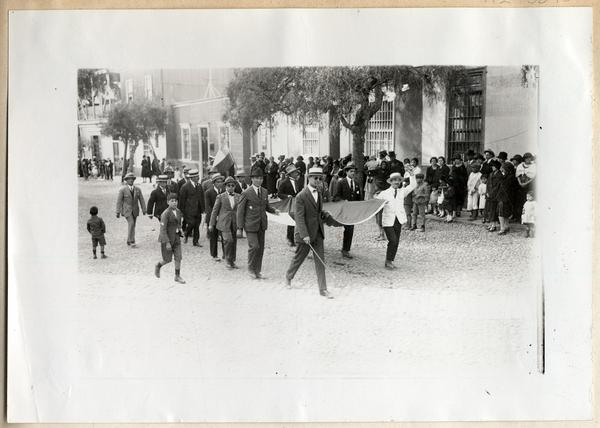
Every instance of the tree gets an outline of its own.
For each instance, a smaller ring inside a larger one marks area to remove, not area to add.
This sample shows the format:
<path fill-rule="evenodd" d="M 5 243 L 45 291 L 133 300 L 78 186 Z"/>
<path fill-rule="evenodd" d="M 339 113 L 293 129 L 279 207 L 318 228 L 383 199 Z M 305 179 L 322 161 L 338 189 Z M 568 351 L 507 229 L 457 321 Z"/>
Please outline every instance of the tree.
<path fill-rule="evenodd" d="M 160 105 L 149 101 L 144 100 L 127 103 L 120 103 L 116 104 L 109 114 L 107 121 L 102 126 L 102 134 L 113 136 L 113 139 L 121 139 L 125 145 L 124 153 L 126 160 L 129 147 L 129 159 L 127 171 L 132 173 L 133 169 L 133 158 L 140 141 L 148 143 L 151 137 L 157 133 L 162 134 L 166 131 L 167 113 L 166 109 Z M 123 175 L 127 172 L 124 170 Z"/>
<path fill-rule="evenodd" d="M 258 69 L 243 69 L 237 72 L 228 88 L 230 107 L 225 118 L 231 121 L 234 126 L 238 125 L 255 128 L 278 113 L 283 113 L 302 124 L 320 120 L 323 114 L 328 114 L 330 138 L 336 140 L 339 152 L 339 123 L 349 130 L 353 137 L 352 154 L 359 173 L 357 178 L 359 182 L 363 182 L 364 151 L 365 137 L 369 121 L 380 110 L 385 96 L 391 94 L 402 97 L 403 92 L 411 87 L 421 87 L 426 98 L 430 101 L 443 95 L 446 82 L 462 71 L 463 67 L 425 66 L 421 67 L 403 66 L 359 66 L 355 67 L 305 67 L 295 68 L 289 67 Z"/>

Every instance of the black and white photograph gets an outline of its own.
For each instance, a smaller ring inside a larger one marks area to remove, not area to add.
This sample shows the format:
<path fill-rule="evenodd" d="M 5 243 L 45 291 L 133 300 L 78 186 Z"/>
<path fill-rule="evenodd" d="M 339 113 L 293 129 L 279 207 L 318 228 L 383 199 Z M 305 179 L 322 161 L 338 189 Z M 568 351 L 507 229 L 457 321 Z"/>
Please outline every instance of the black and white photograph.
<path fill-rule="evenodd" d="M 452 12 L 440 10 L 409 16 L 406 11 L 239 11 L 230 15 L 215 11 L 143 12 L 21 12 L 10 17 L 16 46 L 27 46 L 41 34 L 33 30 L 38 22 L 57 32 L 37 50 L 57 62 L 49 47 L 69 37 L 58 30 L 62 22 L 97 28 L 70 45 L 74 56 L 39 84 L 24 73 L 31 61 L 11 55 L 9 119 L 9 420 L 13 422 L 386 421 L 566 419 L 590 416 L 591 355 L 586 327 L 591 327 L 591 175 L 590 69 L 562 82 L 563 70 L 534 48 L 551 42 L 541 37 L 520 53 L 516 33 L 507 48 L 493 50 L 499 39 L 490 36 L 461 47 L 427 38 L 398 47 L 392 41 L 423 25 L 428 29 Z M 578 43 L 591 34 L 587 12 L 495 11 L 476 15 L 502 34 L 502 21 L 523 29 L 527 22 L 562 23 Z M 60 133 L 30 121 L 37 114 L 18 95 L 37 93 L 49 99 L 46 121 Z M 352 46 L 339 46 L 352 28 L 342 18 L 360 27 L 362 52 L 352 56 Z M 568 142 L 553 129 L 578 126 L 573 116 L 584 123 Z M 269 51 L 263 40 L 274 40 L 271 59 L 263 52 L 248 60 L 248 46 Z M 139 35 L 104 31 L 129 20 Z M 338 53 L 327 60 L 329 40 L 320 45 L 334 27 Z M 28 197 L 15 187 L 19 181 L 38 188 Z M 191 40 L 181 32 L 189 23 L 198 24 Z M 399 31 L 391 24 L 411 18 L 411 24 Z M 379 38 L 367 30 L 382 21 Z M 192 56 L 170 61 L 170 51 Z M 196 37 L 206 42 L 191 53 Z M 146 31 L 159 22 L 158 36 Z M 214 24 L 230 34 L 210 32 Z M 539 393 L 539 400 L 530 405 L 527 398 Z M 562 388 L 574 391 L 565 401 Z M 477 17 L 460 15 L 466 24 Z"/>

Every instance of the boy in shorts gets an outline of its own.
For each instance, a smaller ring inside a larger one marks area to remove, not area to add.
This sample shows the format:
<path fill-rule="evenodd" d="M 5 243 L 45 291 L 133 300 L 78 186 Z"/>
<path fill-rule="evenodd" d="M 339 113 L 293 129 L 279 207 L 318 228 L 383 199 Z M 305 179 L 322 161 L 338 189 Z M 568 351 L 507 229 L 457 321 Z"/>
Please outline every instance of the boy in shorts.
<path fill-rule="evenodd" d="M 160 271 L 161 267 L 171 262 L 174 257 L 175 262 L 175 282 L 186 284 L 180 275 L 180 271 L 182 256 L 181 246 L 182 228 L 183 213 L 177 208 L 178 200 L 178 194 L 172 193 L 167 196 L 168 208 L 161 214 L 160 225 L 160 232 L 158 240 L 161 246 L 161 250 L 162 260 L 155 265 L 155 276 L 160 279 Z"/>
<path fill-rule="evenodd" d="M 90 208 L 90 214 L 91 216 L 87 223 L 87 231 L 91 234 L 92 238 L 93 255 L 93 259 L 97 259 L 97 246 L 100 245 L 101 257 L 103 259 L 108 258 L 105 254 L 104 248 L 106 244 L 105 236 L 106 230 L 105 224 L 102 218 L 98 216 L 98 209 L 95 205 Z"/>

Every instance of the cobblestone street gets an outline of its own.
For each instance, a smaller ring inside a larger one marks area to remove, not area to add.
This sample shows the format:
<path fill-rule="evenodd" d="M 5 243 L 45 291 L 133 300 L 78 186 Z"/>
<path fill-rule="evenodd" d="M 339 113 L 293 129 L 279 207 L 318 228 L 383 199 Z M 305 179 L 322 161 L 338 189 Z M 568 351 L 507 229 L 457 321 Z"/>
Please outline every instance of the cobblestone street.
<path fill-rule="evenodd" d="M 126 247 L 126 220 L 114 218 L 118 182 L 79 181 L 79 315 L 78 340 L 80 350 L 102 356 L 101 364 L 91 354 L 82 370 L 92 377 L 268 377 L 402 377 L 416 374 L 434 376 L 453 371 L 472 374 L 534 373 L 536 369 L 536 274 L 530 269 L 535 242 L 515 232 L 502 237 L 487 232 L 481 224 L 450 224 L 429 220 L 426 232 L 402 232 L 395 273 L 383 269 L 386 241 L 376 241 L 377 228 L 373 220 L 355 228 L 352 260 L 341 259 L 342 228 L 326 228 L 325 247 L 328 286 L 335 300 L 322 299 L 318 293 L 312 259 L 305 262 L 289 290 L 282 280 L 294 250 L 285 244 L 285 227 L 270 221 L 263 270 L 268 280 L 249 280 L 246 274 L 247 240 L 238 240 L 238 271 L 230 271 L 210 258 L 203 223 L 200 248 L 183 245 L 182 275 L 188 284 L 176 284 L 173 280 L 173 263 L 163 268 L 161 279 L 154 278 L 153 267 L 159 257 L 158 221 L 140 216 L 136 232 L 137 249 Z M 91 205 L 96 205 L 107 226 L 107 260 L 92 260 L 90 237 L 85 227 Z M 153 186 L 139 183 L 146 201 Z"/>

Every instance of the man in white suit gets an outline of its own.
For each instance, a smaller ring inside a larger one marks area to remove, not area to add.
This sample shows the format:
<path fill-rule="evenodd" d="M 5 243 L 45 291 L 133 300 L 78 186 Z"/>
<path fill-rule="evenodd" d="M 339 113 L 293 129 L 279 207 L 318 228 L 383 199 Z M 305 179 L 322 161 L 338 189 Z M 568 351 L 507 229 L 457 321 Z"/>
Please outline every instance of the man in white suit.
<path fill-rule="evenodd" d="M 401 230 L 401 225 L 407 222 L 407 214 L 404 208 L 404 198 L 412 192 L 416 186 L 416 182 L 413 173 L 408 172 L 404 175 L 410 177 L 410 184 L 406 187 L 401 186 L 403 178 L 400 173 L 396 172 L 391 174 L 387 181 L 392 186 L 387 189 L 374 196 L 375 198 L 387 201 L 382 212 L 382 225 L 388 242 L 386 255 L 385 268 L 391 270 L 396 269 L 394 262 L 398 247 Z"/>

